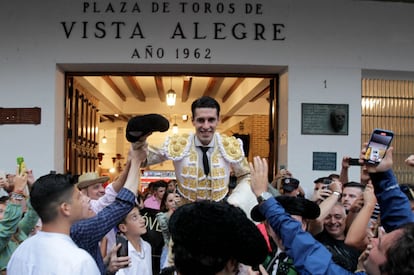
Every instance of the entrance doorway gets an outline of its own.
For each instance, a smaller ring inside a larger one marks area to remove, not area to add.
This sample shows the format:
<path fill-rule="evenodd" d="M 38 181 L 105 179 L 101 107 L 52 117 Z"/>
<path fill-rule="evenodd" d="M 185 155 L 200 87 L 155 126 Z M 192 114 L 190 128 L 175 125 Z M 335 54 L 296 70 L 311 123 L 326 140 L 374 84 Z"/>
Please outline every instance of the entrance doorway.
<path fill-rule="evenodd" d="M 193 132 L 191 121 L 191 104 L 195 98 L 205 95 L 211 96 L 217 99 L 221 106 L 221 121 L 218 131 L 230 135 L 249 135 L 252 129 L 252 124 L 264 117 L 268 126 L 261 129 L 262 136 L 256 138 L 267 144 L 267 148 L 255 150 L 254 141 L 254 135 L 250 135 L 250 152 L 249 156 L 258 155 L 269 157 L 274 150 L 270 150 L 271 143 L 276 139 L 269 136 L 274 134 L 275 113 L 274 102 L 277 89 L 274 79 L 278 78 L 278 74 L 218 73 L 211 74 L 201 73 L 142 73 L 138 74 L 110 72 L 106 73 L 66 73 L 66 109 L 65 166 L 67 171 L 76 174 L 97 170 L 102 173 L 108 173 L 111 168 L 115 168 L 115 174 L 122 169 L 128 148 L 128 144 L 125 138 L 124 129 L 128 120 L 133 116 L 151 113 L 158 113 L 169 119 L 171 127 L 176 124 L 180 132 Z M 167 106 L 166 101 L 166 94 L 171 90 L 176 94 L 176 101 L 174 106 Z M 160 144 L 167 134 L 171 134 L 172 129 L 164 134 L 152 135 L 158 137 L 155 143 Z M 102 143 L 103 136 L 108 140 L 106 144 Z M 169 169 L 168 164 L 162 168 Z"/>

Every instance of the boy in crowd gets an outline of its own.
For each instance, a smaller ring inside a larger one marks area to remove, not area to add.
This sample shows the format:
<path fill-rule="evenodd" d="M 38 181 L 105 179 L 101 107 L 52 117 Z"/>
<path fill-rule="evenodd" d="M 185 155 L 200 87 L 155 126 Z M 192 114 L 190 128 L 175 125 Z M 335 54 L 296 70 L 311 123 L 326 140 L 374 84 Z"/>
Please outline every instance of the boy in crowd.
<path fill-rule="evenodd" d="M 75 223 L 88 217 L 90 209 L 88 201 L 80 192 L 76 187 L 74 179 L 70 176 L 59 174 L 48 174 L 38 179 L 34 184 L 31 191 L 31 203 L 33 207 L 39 215 L 43 223 L 42 231 L 38 232 L 35 236 L 29 238 L 20 245 L 13 254 L 7 266 L 7 274 L 30 274 L 34 275 L 53 274 L 100 274 L 99 270 L 93 258 L 85 251 L 77 246 L 72 240 L 69 235 L 71 226 Z"/>
<path fill-rule="evenodd" d="M 147 232 L 145 221 L 141 215 L 137 205 L 135 206 L 122 221 L 118 224 L 118 228 L 119 232 L 123 234 L 128 241 L 128 255 L 130 258 L 130 264 L 126 267 L 120 269 L 115 275 L 131 275 L 135 274 L 144 275 L 152 275 L 152 258 L 151 245 L 140 237 Z"/>

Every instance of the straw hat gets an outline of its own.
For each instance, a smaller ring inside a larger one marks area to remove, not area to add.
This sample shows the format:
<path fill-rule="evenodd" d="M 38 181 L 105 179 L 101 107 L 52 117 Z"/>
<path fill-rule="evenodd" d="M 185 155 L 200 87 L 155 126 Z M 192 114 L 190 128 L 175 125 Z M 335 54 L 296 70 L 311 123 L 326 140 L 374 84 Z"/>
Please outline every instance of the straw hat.
<path fill-rule="evenodd" d="M 86 188 L 97 183 L 104 183 L 109 180 L 109 177 L 105 176 L 103 177 L 99 177 L 98 173 L 94 172 L 89 172 L 82 174 L 78 179 L 77 187 L 81 190 Z"/>

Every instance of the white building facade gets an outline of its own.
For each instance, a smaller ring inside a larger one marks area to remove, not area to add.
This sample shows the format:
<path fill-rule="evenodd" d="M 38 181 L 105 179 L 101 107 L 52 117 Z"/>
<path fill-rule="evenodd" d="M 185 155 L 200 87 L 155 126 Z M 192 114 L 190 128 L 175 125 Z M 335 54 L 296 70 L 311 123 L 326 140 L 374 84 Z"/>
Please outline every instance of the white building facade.
<path fill-rule="evenodd" d="M 0 12 L 0 81 L 1 107 L 41 107 L 41 125 L 0 125 L 1 168 L 7 171 L 14 171 L 13 160 L 22 154 L 38 176 L 53 170 L 64 172 L 64 108 L 65 72 L 114 71 L 158 72 L 163 70 L 188 71 L 217 72 L 224 68 L 228 72 L 244 72 L 254 69 L 255 73 L 280 74 L 280 88 L 279 161 L 287 166 L 298 178 L 303 179 L 306 188 L 311 188 L 312 181 L 322 173 L 312 169 L 313 152 L 336 152 L 338 170 L 343 155 L 358 156 L 360 149 L 361 125 L 361 79 L 366 76 L 384 76 L 397 79 L 414 80 L 414 4 L 347 0 L 306 0 L 190 1 L 152 1 L 142 0 L 130 1 L 108 0 L 102 1 L 52 0 L 38 1 L 19 0 L 2 2 Z M 302 135 L 301 130 L 301 103 L 344 104 L 349 106 L 348 135 Z M 201 55 L 183 56 L 182 48 L 201 49 Z M 351 171 L 351 178 L 356 179 L 359 171 Z"/>

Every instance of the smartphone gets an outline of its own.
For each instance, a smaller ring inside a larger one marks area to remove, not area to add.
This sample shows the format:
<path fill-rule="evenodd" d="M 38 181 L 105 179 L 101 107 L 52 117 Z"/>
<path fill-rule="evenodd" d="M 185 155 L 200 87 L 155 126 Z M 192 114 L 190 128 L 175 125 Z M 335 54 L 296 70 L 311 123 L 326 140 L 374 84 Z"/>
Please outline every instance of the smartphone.
<path fill-rule="evenodd" d="M 117 253 L 117 257 L 121 257 L 128 256 L 128 240 L 123 235 L 119 234 L 117 234 L 116 237 L 116 244 L 119 245 L 117 244 L 121 243 L 121 247 L 118 249 Z"/>
<path fill-rule="evenodd" d="M 349 158 L 348 163 L 350 166 L 361 166 L 360 162 L 359 164 L 359 159 L 357 158 Z"/>
<path fill-rule="evenodd" d="M 385 155 L 386 151 L 389 147 L 394 136 L 393 132 L 389 130 L 379 129 L 374 129 L 371 135 L 371 137 L 367 146 L 366 151 L 364 158 L 365 162 L 370 164 L 377 165 L 381 162 Z"/>
<path fill-rule="evenodd" d="M 322 190 L 323 189 L 328 189 L 330 184 L 332 183 L 332 180 L 327 178 L 328 179 L 324 179 L 323 182 Z"/>

